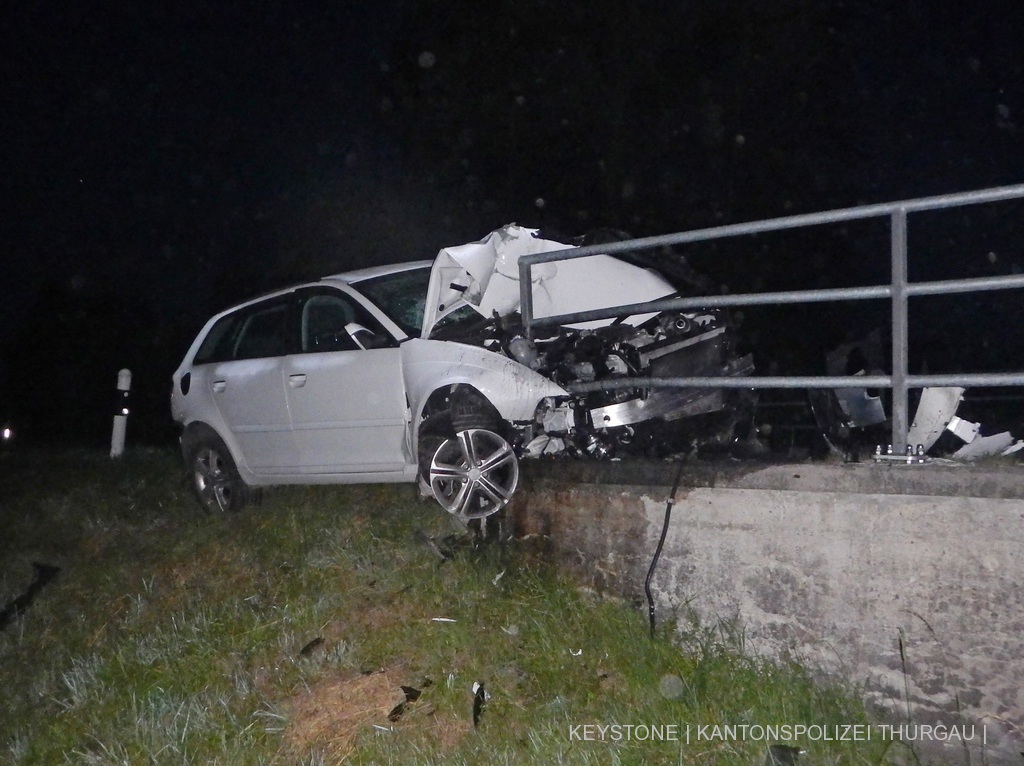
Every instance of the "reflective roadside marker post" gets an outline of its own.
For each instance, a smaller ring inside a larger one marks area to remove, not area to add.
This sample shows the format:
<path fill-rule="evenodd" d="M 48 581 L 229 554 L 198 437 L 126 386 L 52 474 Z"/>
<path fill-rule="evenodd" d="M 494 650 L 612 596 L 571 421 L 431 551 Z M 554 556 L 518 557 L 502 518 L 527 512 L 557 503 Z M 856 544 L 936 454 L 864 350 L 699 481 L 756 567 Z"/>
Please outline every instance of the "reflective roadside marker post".
<path fill-rule="evenodd" d="M 127 417 L 129 413 L 128 400 L 131 384 L 131 372 L 127 369 L 120 369 L 118 376 L 110 455 L 112 459 L 123 455 L 126 432 Z"/>

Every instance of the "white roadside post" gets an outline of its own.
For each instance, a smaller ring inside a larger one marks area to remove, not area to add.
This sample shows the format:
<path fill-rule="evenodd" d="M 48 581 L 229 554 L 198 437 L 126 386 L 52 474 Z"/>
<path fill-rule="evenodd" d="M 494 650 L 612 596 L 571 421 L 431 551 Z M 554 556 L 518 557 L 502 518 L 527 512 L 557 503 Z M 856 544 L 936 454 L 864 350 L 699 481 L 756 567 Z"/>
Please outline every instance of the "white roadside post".
<path fill-rule="evenodd" d="M 123 455 L 126 432 L 127 417 L 129 413 L 128 400 L 131 384 L 131 372 L 127 369 L 121 369 L 118 374 L 115 415 L 114 413 L 110 456 L 114 459 Z"/>

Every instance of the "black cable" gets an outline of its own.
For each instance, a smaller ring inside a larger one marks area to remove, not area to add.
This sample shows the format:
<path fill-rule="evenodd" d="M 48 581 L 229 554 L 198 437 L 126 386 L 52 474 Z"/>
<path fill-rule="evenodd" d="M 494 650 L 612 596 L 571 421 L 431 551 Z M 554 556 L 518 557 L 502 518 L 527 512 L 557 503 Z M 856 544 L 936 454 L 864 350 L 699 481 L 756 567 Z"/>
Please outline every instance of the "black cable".
<path fill-rule="evenodd" d="M 667 501 L 663 526 L 660 538 L 645 580 L 645 591 L 648 604 L 648 611 L 651 637 L 653 640 L 655 633 L 655 605 L 650 587 L 658 560 L 659 560 L 666 537 L 677 490 L 680 482 L 684 463 L 680 461 L 670 496 Z"/>

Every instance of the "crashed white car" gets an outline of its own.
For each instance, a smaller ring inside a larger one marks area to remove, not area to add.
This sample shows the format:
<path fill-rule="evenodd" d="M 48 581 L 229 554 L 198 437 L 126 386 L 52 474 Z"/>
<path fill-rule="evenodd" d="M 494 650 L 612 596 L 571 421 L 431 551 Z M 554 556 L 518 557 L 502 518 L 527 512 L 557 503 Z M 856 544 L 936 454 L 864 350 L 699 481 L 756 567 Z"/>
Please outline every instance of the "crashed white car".
<path fill-rule="evenodd" d="M 206 509 L 227 511 L 244 504 L 257 486 L 293 484 L 418 481 L 448 511 L 465 519 L 480 518 L 503 508 L 517 487 L 520 457 L 606 455 L 644 443 L 654 426 L 726 410 L 724 391 L 704 389 L 638 388 L 574 394 L 572 383 L 621 377 L 750 374 L 750 357 L 734 357 L 724 313 L 715 311 L 630 316 L 546 329 L 533 339 L 524 338 L 519 313 L 518 257 L 528 253 L 566 249 L 570 245 L 540 237 L 536 231 L 510 224 L 476 243 L 442 249 L 435 260 L 371 268 L 333 276 L 268 294 L 224 311 L 207 322 L 173 376 L 172 415 L 182 428 L 181 446 L 195 492 Z M 534 314 L 541 317 L 642 302 L 677 295 L 676 288 L 657 272 L 610 256 L 598 255 L 537 266 L 533 271 Z"/>

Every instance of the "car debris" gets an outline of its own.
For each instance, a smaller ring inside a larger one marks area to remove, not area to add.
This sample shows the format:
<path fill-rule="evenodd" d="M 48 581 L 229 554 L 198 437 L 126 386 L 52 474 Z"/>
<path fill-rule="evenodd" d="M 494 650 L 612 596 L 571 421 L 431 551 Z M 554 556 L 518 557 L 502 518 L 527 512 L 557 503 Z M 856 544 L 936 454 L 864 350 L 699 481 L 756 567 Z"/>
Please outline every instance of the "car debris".
<path fill-rule="evenodd" d="M 987 457 L 1000 456 L 1007 456 L 1024 448 L 1024 440 L 1016 440 L 1008 431 L 997 434 L 972 439 L 952 455 L 953 459 L 969 461 Z"/>
<path fill-rule="evenodd" d="M 978 435 L 980 431 L 980 424 L 968 421 L 954 415 L 944 429 L 956 435 L 959 439 L 966 443 L 973 441 Z"/>
<path fill-rule="evenodd" d="M 858 459 L 859 448 L 864 446 L 876 429 L 887 422 L 885 407 L 879 392 L 857 387 L 840 387 L 833 389 L 809 389 L 808 395 L 811 411 L 826 445 L 831 452 L 852 460 Z M 884 366 L 881 331 L 877 329 L 860 338 L 840 345 L 825 354 L 825 372 L 831 376 L 862 376 L 878 374 Z"/>
<path fill-rule="evenodd" d="M 981 437 L 982 424 L 959 418 L 955 413 L 963 399 L 965 389 L 960 387 L 930 387 L 923 389 L 914 420 L 908 433 L 908 447 L 918 457 L 924 457 L 929 451 L 933 451 L 943 433 L 948 431 L 964 444 L 947 456 L 953 460 L 970 461 L 988 457 L 1009 455 L 1024 448 L 1024 440 L 1017 439 L 1008 431 Z"/>
<path fill-rule="evenodd" d="M 923 389 L 916 413 L 908 432 L 907 441 L 909 445 L 921 445 L 924 452 L 929 451 L 944 431 L 948 429 L 962 400 L 965 389 L 961 387 L 931 387 Z M 973 436 L 969 438 L 964 437 L 965 432 L 956 434 L 968 442 Z M 976 436 L 977 429 L 973 432 Z"/>
<path fill-rule="evenodd" d="M 826 373 L 831 376 L 877 374 L 882 368 L 883 364 L 881 356 L 881 331 L 876 329 L 864 338 L 838 346 L 826 355 Z M 863 388 L 835 388 L 835 394 L 846 417 L 847 425 L 851 428 L 862 428 L 886 422 L 886 414 L 880 397 Z"/>
<path fill-rule="evenodd" d="M 31 562 L 34 570 L 34 579 L 21 594 L 6 604 L 0 612 L 0 630 L 4 629 L 10 623 L 20 616 L 29 608 L 40 591 L 58 575 L 61 570 L 60 567 L 38 562 Z"/>
<path fill-rule="evenodd" d="M 401 685 L 400 687 L 404 695 L 404 700 L 399 703 L 392 708 L 387 717 L 388 721 L 393 723 L 398 722 L 407 711 L 409 705 L 417 701 L 420 697 L 422 693 L 419 689 L 405 685 Z"/>
<path fill-rule="evenodd" d="M 876 462 L 919 464 L 941 457 L 962 461 L 970 461 L 985 457 L 1012 454 L 1024 448 L 1024 440 L 1016 439 L 1009 431 L 982 436 L 983 425 L 960 417 L 956 414 L 964 400 L 966 389 L 962 387 L 923 387 L 908 433 L 904 452 L 895 454 L 891 444 L 874 442 L 874 458 Z M 858 448 L 873 437 L 880 437 L 889 424 L 883 399 L 879 394 L 864 388 L 846 387 L 833 389 L 811 389 L 808 393 L 811 409 L 826 444 L 833 453 L 854 460 L 858 459 Z M 830 375 L 884 375 L 881 331 L 877 329 L 857 340 L 842 344 L 826 354 L 826 372 Z M 961 445 L 954 449 L 943 435 L 948 431 Z"/>
<path fill-rule="evenodd" d="M 325 639 L 321 636 L 317 636 L 308 642 L 300 649 L 299 656 L 304 658 L 311 657 L 318 650 L 322 651 L 325 644 Z"/>
<path fill-rule="evenodd" d="M 485 689 L 484 683 L 480 682 L 474 682 L 472 686 L 473 701 L 472 704 L 472 719 L 474 728 L 478 727 L 482 715 L 483 709 L 490 697 L 490 694 Z"/>

